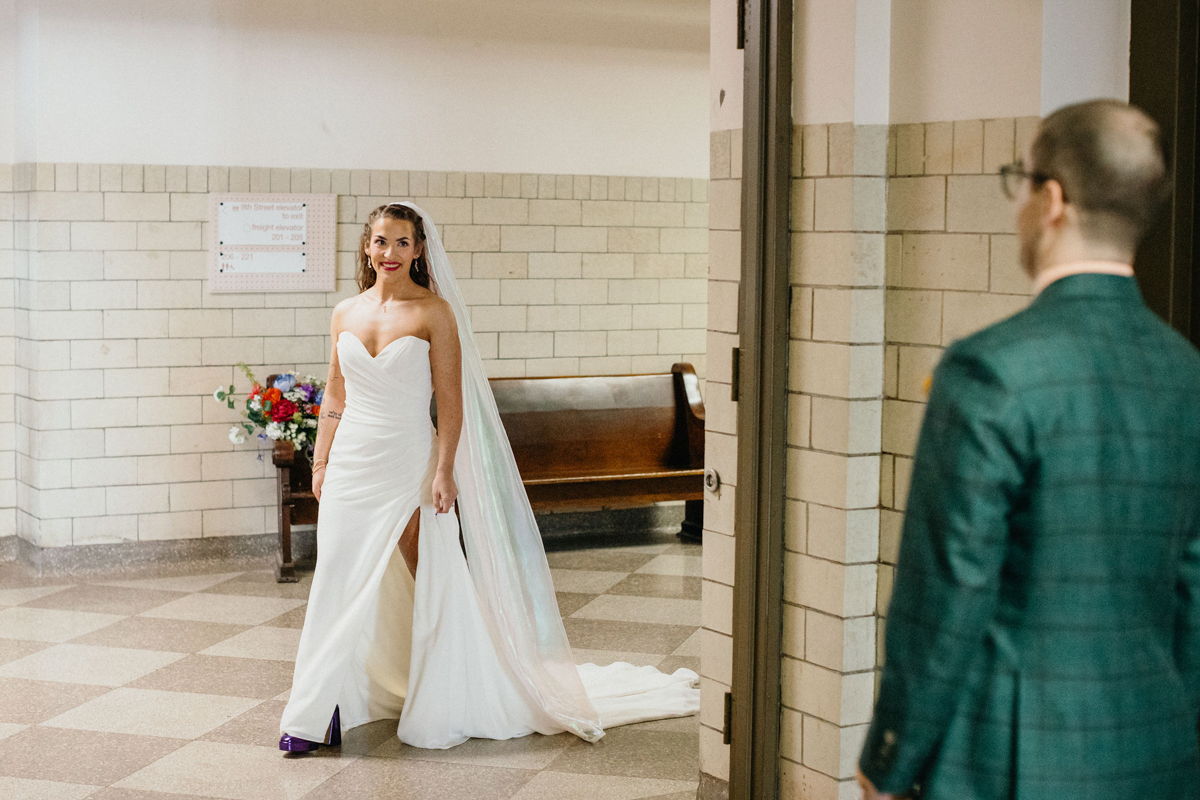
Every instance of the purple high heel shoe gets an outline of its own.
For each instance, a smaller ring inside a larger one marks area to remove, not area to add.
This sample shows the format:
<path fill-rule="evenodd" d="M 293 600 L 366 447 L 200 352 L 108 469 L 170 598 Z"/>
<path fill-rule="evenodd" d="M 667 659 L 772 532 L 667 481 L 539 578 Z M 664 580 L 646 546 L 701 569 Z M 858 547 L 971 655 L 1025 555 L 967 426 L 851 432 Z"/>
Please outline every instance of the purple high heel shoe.
<path fill-rule="evenodd" d="M 320 746 L 335 747 L 341 745 L 340 709 L 336 705 L 327 736 L 328 742 L 317 742 L 285 734 L 281 736 L 279 743 L 279 749 L 288 752 L 309 752 L 317 750 Z"/>

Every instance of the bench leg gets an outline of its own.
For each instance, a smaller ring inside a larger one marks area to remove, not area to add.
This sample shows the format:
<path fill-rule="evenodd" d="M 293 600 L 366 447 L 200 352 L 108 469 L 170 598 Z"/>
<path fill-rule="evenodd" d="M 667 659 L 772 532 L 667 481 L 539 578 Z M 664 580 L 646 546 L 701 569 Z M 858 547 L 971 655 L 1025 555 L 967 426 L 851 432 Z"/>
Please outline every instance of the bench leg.
<path fill-rule="evenodd" d="M 298 582 L 292 553 L 291 538 L 291 504 L 280 502 L 279 507 L 279 548 L 275 573 L 277 582 Z"/>
<path fill-rule="evenodd" d="M 703 525 L 703 500 L 686 500 L 685 505 L 685 517 L 678 535 L 682 540 L 698 543 L 702 541 Z"/>

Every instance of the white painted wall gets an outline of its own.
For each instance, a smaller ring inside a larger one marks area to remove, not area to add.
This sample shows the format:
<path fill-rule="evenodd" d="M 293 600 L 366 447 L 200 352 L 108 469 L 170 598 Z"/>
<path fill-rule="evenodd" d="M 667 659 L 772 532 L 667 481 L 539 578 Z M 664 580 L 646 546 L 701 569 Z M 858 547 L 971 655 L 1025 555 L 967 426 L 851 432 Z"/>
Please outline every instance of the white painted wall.
<path fill-rule="evenodd" d="M 1112 98 L 1127 101 L 1129 94 L 1129 57 L 1131 6 L 1130 0 L 1042 0 L 1043 33 L 1042 40 L 1041 113 L 1045 115 L 1064 105 L 1095 98 Z"/>
<path fill-rule="evenodd" d="M 797 0 L 794 6 L 793 47 L 793 119 L 795 124 L 810 124 L 844 122 L 854 120 L 856 37 L 856 3 L 849 0 Z"/>
<path fill-rule="evenodd" d="M 1043 2 L 1039 0 L 892 0 L 891 71 L 891 123 L 900 123 L 1038 115 L 1041 106 Z M 1082 10 L 1098 5 L 1097 0 L 1066 0 Z"/>
<path fill-rule="evenodd" d="M 710 53 L 710 91 L 709 106 L 711 131 L 742 129 L 743 125 L 744 51 L 738 48 L 737 3 L 731 0 L 711 0 Z"/>
<path fill-rule="evenodd" d="M 0 163 L 13 163 L 15 128 L 16 53 L 17 49 L 16 6 L 15 0 L 0 0 Z"/>
<path fill-rule="evenodd" d="M 41 0 L 35 140 L 40 161 L 334 167 L 703 177 L 707 175 L 708 3 L 699 0 L 337 0 Z"/>

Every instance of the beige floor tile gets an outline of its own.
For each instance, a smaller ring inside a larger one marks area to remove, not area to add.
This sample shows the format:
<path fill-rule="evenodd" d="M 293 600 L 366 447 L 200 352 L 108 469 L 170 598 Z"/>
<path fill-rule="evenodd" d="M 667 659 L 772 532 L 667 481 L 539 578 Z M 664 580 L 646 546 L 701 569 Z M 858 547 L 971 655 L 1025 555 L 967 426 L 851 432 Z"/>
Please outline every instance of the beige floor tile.
<path fill-rule="evenodd" d="M 583 550 L 555 551 L 547 554 L 548 563 L 552 569 L 566 569 L 570 570 L 632 572 L 657 557 L 653 554 L 643 553 L 611 553 L 603 549 L 587 549 Z"/>
<path fill-rule="evenodd" d="M 44 725 L 53 727 L 180 739 L 195 739 L 224 724 L 256 705 L 259 701 L 246 698 L 140 689 L 119 688 L 48 720 Z"/>
<path fill-rule="evenodd" d="M 5 678 L 0 678 L 0 722 L 22 724 L 37 724 L 97 697 L 109 690 L 105 687 L 87 685 Z"/>
<path fill-rule="evenodd" d="M 87 644 L 188 653 L 197 652 L 249 629 L 249 626 L 173 619 L 161 619 L 133 616 L 72 640 L 76 644 Z M 4 640 L 0 640 L 1 647 Z"/>
<path fill-rule="evenodd" d="M 257 625 L 272 619 L 296 607 L 304 604 L 304 600 L 208 594 L 197 593 L 188 595 L 143 613 L 142 616 L 154 618 L 181 619 L 232 624 Z"/>
<path fill-rule="evenodd" d="M 26 607 L 44 608 L 126 615 L 137 614 L 181 597 L 183 593 L 158 590 L 83 584 L 25 603 Z"/>
<path fill-rule="evenodd" d="M 158 792 L 107 787 L 88 797 L 88 800 L 211 800 L 211 798 L 206 798 L 195 795 L 170 794 Z"/>
<path fill-rule="evenodd" d="M 548 771 L 543 771 L 529 781 L 511 800 L 638 800 L 656 797 L 666 794 L 690 791 L 694 798 L 697 782 L 594 775 L 572 774 Z"/>
<path fill-rule="evenodd" d="M 205 593 L 296 599 L 307 600 L 311 585 L 311 575 L 301 577 L 299 581 L 294 583 L 277 583 L 273 572 L 247 572 L 228 581 L 206 588 Z"/>
<path fill-rule="evenodd" d="M 662 660 L 658 666 L 661 671 L 669 673 L 673 673 L 680 668 L 688 669 L 698 674 L 700 673 L 701 660 L 699 656 L 685 656 L 671 655 Z"/>
<path fill-rule="evenodd" d="M 584 594 L 565 592 L 560 591 L 556 593 L 556 599 L 559 609 L 560 616 L 569 616 L 590 602 L 598 596 L 594 594 Z"/>
<path fill-rule="evenodd" d="M 695 626 L 679 625 L 664 625 L 573 617 L 564 618 L 563 623 L 572 646 L 586 649 L 669 654 L 695 632 Z"/>
<path fill-rule="evenodd" d="M 445 750 L 434 750 L 412 747 L 404 744 L 394 737 L 370 754 L 374 757 L 387 757 L 411 760 L 528 770 L 540 770 L 549 764 L 567 748 L 581 743 L 577 736 L 566 733 L 553 736 L 536 734 L 507 740 L 471 739 L 461 745 Z"/>
<path fill-rule="evenodd" d="M 702 560 L 700 556 L 666 554 L 656 556 L 647 563 L 637 568 L 635 572 L 663 575 L 672 575 L 698 577 L 702 575 Z"/>
<path fill-rule="evenodd" d="M 697 631 L 690 636 L 677 648 L 673 651 L 671 655 L 682 656 L 690 656 L 699 657 L 701 653 L 700 646 L 701 634 L 699 628 Z"/>
<path fill-rule="evenodd" d="M 600 594 L 605 592 L 625 578 L 629 573 L 622 571 L 599 571 L 568 569 L 552 569 L 551 573 L 555 589 L 559 592 L 567 592 L 589 594 Z"/>
<path fill-rule="evenodd" d="M 698 735 L 700 722 L 698 713 L 689 716 L 668 718 L 649 721 L 627 726 L 631 730 L 684 732 Z"/>
<path fill-rule="evenodd" d="M 697 577 L 678 575 L 669 575 L 641 572 L 630 575 L 609 589 L 607 593 L 613 594 L 672 598 L 701 599 L 701 579 Z"/>
<path fill-rule="evenodd" d="M 272 698 L 291 687 L 294 663 L 257 659 L 197 655 L 191 655 L 141 678 L 131 684 L 131 688 L 140 688 L 264 699 Z"/>
<path fill-rule="evenodd" d="M 52 646 L 52 643 L 12 639 L 0 639 L 0 665 L 19 659 L 46 648 Z"/>
<path fill-rule="evenodd" d="M 20 588 L 0 589 L 0 606 L 15 606 L 71 588 L 66 584 L 51 586 L 39 586 Z"/>
<path fill-rule="evenodd" d="M 261 702 L 240 715 L 200 737 L 206 741 L 263 746 L 270 746 L 277 743 L 280 735 L 279 724 L 286 702 L 270 699 Z"/>
<path fill-rule="evenodd" d="M 698 780 L 698 733 L 684 732 L 635 730 L 624 726 L 607 730 L 605 737 L 588 747 L 572 748 L 563 752 L 549 767 L 551 771 L 611 775 L 681 781 Z"/>
<path fill-rule="evenodd" d="M 230 800 L 292 800 L 301 797 L 352 763 L 354 759 L 330 757 L 316 758 L 287 758 L 274 747 L 262 747 L 202 741 L 193 741 L 118 782 L 116 787 L 223 798 Z"/>
<path fill-rule="evenodd" d="M 632 652 L 599 650 L 595 650 L 579 648 L 572 648 L 575 664 L 593 663 L 601 666 L 620 661 L 629 663 L 639 666 L 647 665 L 656 666 L 664 659 L 664 655 Z"/>
<path fill-rule="evenodd" d="M 90 612 L 32 608 L 23 606 L 0 609 L 0 638 L 19 639 L 52 642 L 63 642 L 116 622 L 123 618 L 119 615 L 94 613 Z"/>
<path fill-rule="evenodd" d="M 84 784 L 109 785 L 163 757 L 183 744 L 180 740 L 42 727 L 36 726 L 0 741 L 0 776 L 15 777 Z"/>
<path fill-rule="evenodd" d="M 700 613 L 700 600 L 619 595 L 601 595 L 571 615 L 574 618 L 617 620 L 629 622 L 700 626 L 701 622 Z"/>
<path fill-rule="evenodd" d="M 29 727 L 28 725 L 11 723 L 0 723 L 0 739 L 7 738 Z"/>
<path fill-rule="evenodd" d="M 306 605 L 302 605 L 262 624 L 271 627 L 291 628 L 302 629 L 305 617 L 306 609 Z"/>
<path fill-rule="evenodd" d="M 0 667 L 0 677 L 106 686 L 121 686 L 185 657 L 180 653 L 66 643 L 51 647 Z"/>
<path fill-rule="evenodd" d="M 301 630 L 288 628 L 259 626 L 245 631 L 201 651 L 205 655 L 222 656 L 287 661 L 295 661 L 300 638 Z"/>
<path fill-rule="evenodd" d="M 225 582 L 238 576 L 242 572 L 224 572 L 220 573 L 189 575 L 174 577 L 151 578 L 145 579 L 104 581 L 102 585 L 116 586 L 132 588 L 157 589 L 190 593 L 203 591 L 209 587 Z"/>
<path fill-rule="evenodd" d="M 102 787 L 60 782 L 0 777 L 0 796 L 8 800 L 80 800 L 90 796 Z"/>
<path fill-rule="evenodd" d="M 387 798 L 393 800 L 473 800 L 477 798 L 491 800 L 506 800 L 535 775 L 533 771 L 411 760 L 399 766 L 394 759 L 368 757 L 356 761 L 306 796 L 309 800 L 328 800 L 332 798 Z"/>

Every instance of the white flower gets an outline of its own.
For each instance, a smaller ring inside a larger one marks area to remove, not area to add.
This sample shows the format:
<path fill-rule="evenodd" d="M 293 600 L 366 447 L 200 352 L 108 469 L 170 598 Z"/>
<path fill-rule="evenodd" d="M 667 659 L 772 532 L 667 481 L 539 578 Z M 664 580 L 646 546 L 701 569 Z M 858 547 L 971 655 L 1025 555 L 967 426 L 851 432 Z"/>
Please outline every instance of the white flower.
<path fill-rule="evenodd" d="M 265 431 L 268 437 L 273 440 L 278 440 L 284 438 L 284 431 L 280 423 L 272 421 L 267 424 Z"/>
<path fill-rule="evenodd" d="M 249 406 L 253 411 L 258 411 L 262 409 L 262 404 L 259 398 L 255 398 L 249 401 Z"/>
<path fill-rule="evenodd" d="M 299 402 L 304 401 L 305 397 L 303 393 L 297 389 L 293 389 L 283 394 L 283 397 L 294 402 Z"/>
<path fill-rule="evenodd" d="M 243 444 L 246 440 L 245 434 L 239 426 L 234 426 L 230 428 L 229 437 L 230 441 L 235 444 Z"/>
<path fill-rule="evenodd" d="M 214 399 L 219 402 L 225 399 L 224 395 L 225 387 L 221 386 L 216 389 L 213 394 Z"/>

